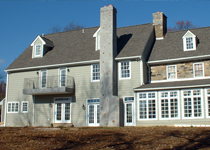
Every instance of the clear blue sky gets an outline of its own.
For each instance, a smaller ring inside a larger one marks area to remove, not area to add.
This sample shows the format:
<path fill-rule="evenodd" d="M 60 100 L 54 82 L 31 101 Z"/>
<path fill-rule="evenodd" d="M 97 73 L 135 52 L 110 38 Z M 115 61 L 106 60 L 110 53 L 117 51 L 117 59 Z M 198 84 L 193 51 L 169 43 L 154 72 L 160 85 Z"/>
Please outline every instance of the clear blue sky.
<path fill-rule="evenodd" d="M 66 0 L 54 1 L 17 1 L 0 1 L 0 70 L 4 70 L 30 45 L 37 35 L 41 35 L 42 33 L 47 34 L 50 28 L 57 25 L 64 26 L 73 21 L 74 23 L 83 25 L 86 27 L 100 26 L 100 8 L 106 5 L 112 4 L 117 10 L 117 26 L 120 27 L 149 23 L 152 23 L 152 14 L 158 11 L 163 12 L 168 18 L 168 27 L 174 27 L 176 21 L 185 20 L 189 20 L 195 25 L 202 27 L 210 26 L 210 1 L 156 1 L 158 0 L 149 1 L 97 1 L 92 0 L 86 1 L 70 1 Z"/>

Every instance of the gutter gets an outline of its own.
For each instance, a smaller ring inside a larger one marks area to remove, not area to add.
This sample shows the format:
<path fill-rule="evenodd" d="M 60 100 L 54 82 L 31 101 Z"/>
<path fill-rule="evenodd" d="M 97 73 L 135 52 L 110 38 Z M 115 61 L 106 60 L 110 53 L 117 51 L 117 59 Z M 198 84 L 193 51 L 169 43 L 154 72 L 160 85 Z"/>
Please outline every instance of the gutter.
<path fill-rule="evenodd" d="M 207 85 L 196 85 L 186 86 L 182 86 L 168 87 L 161 87 L 147 88 L 138 89 L 134 89 L 135 92 L 142 91 L 148 91 L 157 90 L 161 90 L 176 89 L 183 89 L 181 88 L 185 89 L 188 88 L 192 88 L 201 87 L 199 88 L 204 87 L 210 87 L 210 84 L 205 84 Z"/>
<path fill-rule="evenodd" d="M 59 64 L 49 65 L 41 66 L 29 67 L 21 68 L 13 69 L 9 69 L 5 70 L 5 72 L 18 71 L 26 70 L 37 69 L 51 68 L 54 67 L 61 67 L 71 65 L 77 65 L 88 64 L 97 63 L 101 61 L 99 60 L 92 60 L 88 61 L 77 62 L 67 63 Z"/>
<path fill-rule="evenodd" d="M 161 64 L 173 62 L 187 61 L 192 60 L 209 59 L 208 58 L 210 57 L 210 55 L 201 55 L 203 56 L 198 56 L 188 57 L 182 58 L 168 59 L 163 60 L 151 61 L 146 62 L 150 65 Z"/>
<path fill-rule="evenodd" d="M 131 59 L 129 60 L 133 59 L 137 59 L 141 60 L 142 57 L 140 56 L 133 56 L 129 57 L 125 57 L 115 58 L 116 61 L 126 60 Z"/>

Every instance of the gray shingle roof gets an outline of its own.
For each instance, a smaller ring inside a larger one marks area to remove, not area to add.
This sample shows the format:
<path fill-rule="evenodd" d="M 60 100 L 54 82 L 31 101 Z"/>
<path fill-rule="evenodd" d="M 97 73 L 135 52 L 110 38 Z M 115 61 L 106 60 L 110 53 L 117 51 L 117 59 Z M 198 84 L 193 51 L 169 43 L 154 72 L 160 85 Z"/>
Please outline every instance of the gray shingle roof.
<path fill-rule="evenodd" d="M 180 89 L 180 87 L 184 88 L 195 87 L 204 87 L 209 86 L 210 88 L 210 79 L 198 79 L 200 80 L 195 80 L 183 81 L 167 82 L 150 83 L 135 88 L 136 90 L 138 89 L 140 91 L 154 90 L 158 90 L 171 89 Z"/>
<path fill-rule="evenodd" d="M 93 60 L 98 60 L 100 51 L 95 51 L 95 39 L 93 35 L 99 27 L 94 27 L 90 28 L 86 28 L 84 33 L 82 33 L 82 30 L 69 31 L 65 32 L 51 34 L 45 35 L 43 39 L 49 44 L 53 44 L 53 48 L 45 54 L 43 58 L 36 58 L 32 59 L 32 47 L 30 46 L 9 66 L 6 70 L 21 68 L 40 66 L 58 64 L 77 62 Z M 119 28 L 117 29 L 118 41 L 118 49 L 119 53 L 117 57 L 122 57 L 137 56 L 141 55 L 142 52 L 150 35 L 153 31 L 153 24 L 145 24 L 141 25 Z"/>
<path fill-rule="evenodd" d="M 42 36 L 40 36 L 46 43 L 47 45 L 54 46 L 53 43 L 54 42 Z"/>
<path fill-rule="evenodd" d="M 184 36 L 187 31 L 187 30 L 171 32 L 168 32 L 163 40 L 157 40 L 155 44 L 149 59 L 149 61 L 154 61 L 171 59 L 182 58 L 198 56 L 205 55 L 210 55 L 210 27 L 203 27 L 205 28 L 190 29 L 191 32 L 197 36 L 198 41 L 197 50 L 193 51 L 183 51 L 183 41 L 182 37 Z"/>

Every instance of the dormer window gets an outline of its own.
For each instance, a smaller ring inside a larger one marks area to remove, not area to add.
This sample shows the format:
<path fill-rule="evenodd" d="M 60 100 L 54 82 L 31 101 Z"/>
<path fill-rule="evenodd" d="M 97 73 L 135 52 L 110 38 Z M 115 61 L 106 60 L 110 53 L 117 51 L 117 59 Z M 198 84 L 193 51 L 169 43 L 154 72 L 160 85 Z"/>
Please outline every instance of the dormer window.
<path fill-rule="evenodd" d="M 53 42 L 46 38 L 42 36 L 37 36 L 37 38 L 33 41 L 31 45 L 32 47 L 32 58 L 36 58 L 43 57 L 45 54 L 46 53 L 51 49 L 52 49 L 53 45 Z"/>
<path fill-rule="evenodd" d="M 35 48 L 35 57 L 40 57 L 41 55 L 41 45 L 36 45 Z"/>
<path fill-rule="evenodd" d="M 183 50 L 186 51 L 196 50 L 196 37 L 192 32 L 188 30 L 183 37 Z"/>
<path fill-rule="evenodd" d="M 96 52 L 98 50 L 100 50 L 100 28 L 95 32 L 96 33 L 92 36 L 95 37 L 95 48 Z"/>

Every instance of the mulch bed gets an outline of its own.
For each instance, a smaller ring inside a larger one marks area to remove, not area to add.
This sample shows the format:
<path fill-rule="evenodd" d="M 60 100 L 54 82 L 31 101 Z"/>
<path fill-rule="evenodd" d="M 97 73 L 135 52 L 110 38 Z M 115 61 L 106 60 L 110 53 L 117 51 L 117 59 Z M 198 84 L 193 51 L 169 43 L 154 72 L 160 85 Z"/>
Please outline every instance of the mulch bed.
<path fill-rule="evenodd" d="M 86 149 L 84 150 L 93 149 L 153 149 L 157 150 L 159 149 L 163 150 L 170 149 L 210 149 L 210 128 L 198 127 L 171 127 L 162 126 L 158 127 L 136 127 L 102 128 L 62 128 L 58 129 L 25 127 L 24 128 L 12 127 L 5 127 L 0 128 L 0 149 L 52 149 L 56 150 L 69 149 Z"/>

